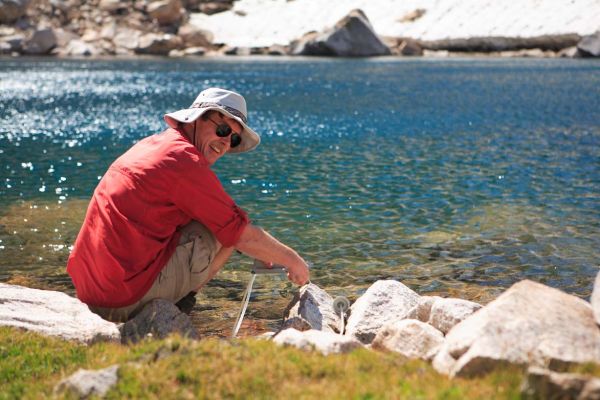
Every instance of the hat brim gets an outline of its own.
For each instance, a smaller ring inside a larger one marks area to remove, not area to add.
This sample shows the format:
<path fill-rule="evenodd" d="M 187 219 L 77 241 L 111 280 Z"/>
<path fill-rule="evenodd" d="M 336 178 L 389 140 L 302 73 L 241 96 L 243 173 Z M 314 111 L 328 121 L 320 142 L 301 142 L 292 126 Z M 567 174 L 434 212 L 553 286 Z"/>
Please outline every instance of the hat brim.
<path fill-rule="evenodd" d="M 212 110 L 217 111 L 226 116 L 237 121 L 243 128 L 241 134 L 242 140 L 241 144 L 228 150 L 228 153 L 240 153 L 252 150 L 258 146 L 261 140 L 259 135 L 245 124 L 243 120 L 224 109 L 219 107 L 204 107 L 202 108 L 192 108 L 179 110 L 172 113 L 165 114 L 164 117 L 165 122 L 172 128 L 177 128 L 178 123 L 192 123 L 205 113 Z"/>

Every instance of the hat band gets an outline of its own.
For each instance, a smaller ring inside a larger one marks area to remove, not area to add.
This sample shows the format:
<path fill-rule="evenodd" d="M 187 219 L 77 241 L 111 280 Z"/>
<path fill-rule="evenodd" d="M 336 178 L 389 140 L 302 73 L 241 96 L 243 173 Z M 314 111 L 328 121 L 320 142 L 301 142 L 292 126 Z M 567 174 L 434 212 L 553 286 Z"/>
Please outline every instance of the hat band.
<path fill-rule="evenodd" d="M 195 103 L 189 108 L 203 108 L 216 107 L 221 108 L 227 111 L 233 115 L 239 118 L 246 124 L 247 124 L 247 119 L 245 115 L 243 113 L 236 109 L 228 106 L 217 103 L 209 102 L 204 102 L 200 103 Z"/>

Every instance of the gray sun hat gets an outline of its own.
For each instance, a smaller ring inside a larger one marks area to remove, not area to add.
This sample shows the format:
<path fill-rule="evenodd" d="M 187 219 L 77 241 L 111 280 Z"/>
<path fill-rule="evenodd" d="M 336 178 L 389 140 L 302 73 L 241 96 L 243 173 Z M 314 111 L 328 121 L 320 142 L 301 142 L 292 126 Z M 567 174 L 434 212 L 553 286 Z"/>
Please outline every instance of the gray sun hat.
<path fill-rule="evenodd" d="M 235 92 L 219 88 L 209 88 L 201 92 L 193 103 L 189 108 L 180 110 L 170 113 L 164 115 L 164 119 L 169 126 L 173 128 L 177 128 L 178 122 L 185 123 L 189 123 L 193 122 L 208 111 L 213 110 L 217 111 L 224 115 L 237 121 L 242 125 L 243 129 L 241 133 L 242 141 L 240 145 L 234 148 L 229 149 L 228 153 L 242 153 L 253 149 L 259 145 L 260 141 L 260 136 L 253 130 L 247 126 L 247 109 L 244 97 Z"/>

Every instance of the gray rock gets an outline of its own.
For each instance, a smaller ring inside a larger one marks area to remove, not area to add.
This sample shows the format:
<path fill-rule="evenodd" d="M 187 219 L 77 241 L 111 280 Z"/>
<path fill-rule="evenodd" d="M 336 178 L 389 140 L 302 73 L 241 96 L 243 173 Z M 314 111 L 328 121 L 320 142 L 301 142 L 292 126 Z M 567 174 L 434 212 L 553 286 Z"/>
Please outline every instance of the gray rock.
<path fill-rule="evenodd" d="M 280 330 L 290 329 L 291 328 L 295 329 L 299 331 L 306 331 L 312 329 L 312 327 L 308 321 L 307 321 L 303 318 L 299 316 L 289 318 L 285 320 L 284 321 Z"/>
<path fill-rule="evenodd" d="M 118 375 L 119 365 L 115 365 L 99 370 L 90 370 L 80 369 L 72 375 L 58 383 L 54 390 L 56 395 L 67 393 L 78 398 L 87 398 L 91 396 L 95 396 L 104 397 L 109 390 L 117 384 L 118 380 Z"/>
<path fill-rule="evenodd" d="M 438 296 L 422 296 L 418 299 L 418 303 L 415 307 L 411 312 L 410 318 L 417 319 L 422 322 L 428 323 L 430 318 L 431 313 L 431 309 L 435 301 L 442 298 Z"/>
<path fill-rule="evenodd" d="M 554 369 L 575 363 L 592 362 L 600 362 L 600 332 L 593 317 L 592 309 L 588 303 L 576 297 L 538 283 L 526 280 L 514 285 L 496 299 L 457 325 L 447 334 L 445 343 L 434 360 L 434 367 L 440 372 L 455 376 L 471 376 L 484 374 L 500 365 L 509 364 L 539 366 Z M 449 357 L 455 359 L 454 363 L 448 363 Z"/>
<path fill-rule="evenodd" d="M 583 37 L 577 45 L 577 47 L 582 56 L 587 57 L 600 57 L 600 30 L 593 34 L 588 36 Z"/>
<path fill-rule="evenodd" d="M 210 47 L 214 37 L 210 31 L 202 29 L 190 24 L 188 24 L 179 28 L 178 35 L 182 40 L 185 47 Z"/>
<path fill-rule="evenodd" d="M 116 324 L 104 320 L 90 311 L 86 305 L 78 300 L 63 293 L 53 291 L 33 289 L 20 286 L 4 284 L 0 283 L 0 326 L 11 326 L 33 331 L 47 335 L 56 336 L 69 340 L 74 340 L 86 343 L 91 343 L 101 340 L 107 340 L 116 341 L 120 340 L 120 334 Z"/>
<path fill-rule="evenodd" d="M 151 33 L 141 36 L 138 47 L 134 51 L 139 54 L 168 55 L 170 51 L 181 47 L 182 43 L 179 37 L 169 34 L 158 34 Z"/>
<path fill-rule="evenodd" d="M 186 336 L 193 339 L 198 339 L 199 335 L 193 326 L 190 317 L 183 313 L 172 303 L 166 300 L 160 299 L 155 299 L 149 303 L 132 319 L 120 326 L 122 343 L 136 342 L 150 335 L 153 337 L 163 338 L 171 334 L 176 333 Z"/>
<path fill-rule="evenodd" d="M 362 346 L 360 342 L 349 337 L 330 332 L 311 330 L 301 332 L 295 329 L 286 329 L 278 333 L 273 340 L 276 344 L 293 346 L 305 350 L 311 350 L 315 349 L 325 355 L 336 353 L 346 353 Z"/>
<path fill-rule="evenodd" d="M 330 332 L 338 332 L 340 324 L 340 319 L 335 313 L 333 306 L 333 298 L 323 290 L 314 284 L 311 283 L 302 287 L 288 306 L 285 313 L 284 321 L 297 317 L 299 317 L 309 323 L 312 329 Z"/>
<path fill-rule="evenodd" d="M 180 0 L 160 0 L 158 1 L 153 1 L 148 5 L 146 10 L 150 17 L 156 20 L 161 25 L 177 24 L 184 16 L 182 5 Z"/>
<path fill-rule="evenodd" d="M 347 321 L 346 330 L 345 334 L 353 337 L 366 344 L 371 343 L 380 328 L 387 324 L 396 320 L 407 318 L 412 309 L 419 304 L 419 295 L 403 284 L 397 281 L 391 280 L 381 280 L 376 282 L 358 299 L 354 303 L 350 309 L 350 315 Z"/>
<path fill-rule="evenodd" d="M 24 42 L 23 49 L 25 54 L 35 55 L 39 55 L 48 54 L 57 44 L 57 38 L 52 28 L 46 28 L 35 31 L 31 37 Z"/>
<path fill-rule="evenodd" d="M 592 306 L 594 318 L 596 323 L 600 325 L 600 271 L 596 277 L 590 301 Z"/>
<path fill-rule="evenodd" d="M 536 367 L 533 367 L 528 370 L 526 379 L 523 384 L 521 392 L 523 398 L 533 400 L 562 400 L 571 399 L 583 400 L 600 399 L 600 379 L 580 374 L 570 373 L 559 373 Z"/>
<path fill-rule="evenodd" d="M 24 15 L 30 2 L 29 0 L 0 0 L 0 24 L 10 24 L 14 22 Z"/>
<path fill-rule="evenodd" d="M 465 300 L 453 298 L 438 298 L 433 303 L 431 307 L 428 323 L 446 335 L 454 326 L 462 321 L 482 307 L 480 304 Z"/>
<path fill-rule="evenodd" d="M 348 15 L 336 23 L 334 28 L 327 30 L 320 34 L 312 34 L 301 39 L 294 47 L 293 54 L 298 55 L 333 56 L 354 57 L 363 57 L 389 55 L 391 54 L 390 50 L 379 37 L 378 37 L 365 14 L 360 10 L 356 9 L 351 11 Z"/>
<path fill-rule="evenodd" d="M 577 45 L 581 38 L 578 34 L 564 34 L 562 35 L 545 35 L 533 37 L 479 37 L 448 39 L 429 41 L 420 41 L 419 44 L 425 50 L 430 50 L 435 51 L 444 50 L 454 52 L 489 52 L 512 51 L 528 49 L 539 49 L 543 51 L 558 51 L 565 48 Z"/>
<path fill-rule="evenodd" d="M 426 360 L 432 359 L 439 350 L 444 341 L 444 334 L 430 325 L 414 319 L 405 319 L 396 321 L 383 327 L 377 334 L 372 343 L 372 348 L 388 350 L 396 352 L 408 358 L 418 358 Z"/>

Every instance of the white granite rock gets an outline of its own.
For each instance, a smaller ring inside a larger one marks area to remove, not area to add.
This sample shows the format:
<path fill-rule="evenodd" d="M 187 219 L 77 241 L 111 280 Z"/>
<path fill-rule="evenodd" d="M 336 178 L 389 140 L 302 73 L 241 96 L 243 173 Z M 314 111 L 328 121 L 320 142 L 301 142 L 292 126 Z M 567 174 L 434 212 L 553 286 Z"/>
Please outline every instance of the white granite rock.
<path fill-rule="evenodd" d="M 95 396 L 104 397 L 111 388 L 117 384 L 118 380 L 118 375 L 119 365 L 115 365 L 99 370 L 90 370 L 80 369 L 69 377 L 59 382 L 55 388 L 55 394 L 61 394 L 67 392 L 77 398 L 87 398 L 91 396 Z"/>
<path fill-rule="evenodd" d="M 396 321 L 385 326 L 378 332 L 372 343 L 373 348 L 393 351 L 409 358 L 418 358 L 426 360 L 432 359 L 439 350 L 444 341 L 444 335 L 438 330 L 426 323 L 413 319 L 406 319 Z"/>
<path fill-rule="evenodd" d="M 57 336 L 69 340 L 75 340 L 85 343 L 89 343 L 101 340 L 113 340 L 117 341 L 121 338 L 116 324 L 104 320 L 97 315 L 91 312 L 87 306 L 79 300 L 60 292 L 34 289 L 19 286 L 0 283 L 0 325 L 21 328 L 41 333 L 46 335 Z"/>
<path fill-rule="evenodd" d="M 345 353 L 363 346 L 360 342 L 352 338 L 334 333 L 315 330 L 301 331 L 292 328 L 281 331 L 274 337 L 273 341 L 278 344 L 294 346 L 304 350 L 310 350 L 314 349 L 325 355 L 336 353 Z"/>
<path fill-rule="evenodd" d="M 591 35 L 585 36 L 581 40 L 577 45 L 578 50 L 585 56 L 590 57 L 600 57 L 600 30 Z"/>
<path fill-rule="evenodd" d="M 286 321 L 298 317 L 309 323 L 312 329 L 330 332 L 339 332 L 340 317 L 335 314 L 333 307 L 333 298 L 327 293 L 316 285 L 311 283 L 302 287 L 287 308 L 284 320 L 284 326 Z"/>
<path fill-rule="evenodd" d="M 514 285 L 496 299 L 457 325 L 447 334 L 445 342 L 434 360 L 434 367 L 440 372 L 455 376 L 471 376 L 483 374 L 502 364 L 532 365 L 554 369 L 570 363 L 600 362 L 600 331 L 594 320 L 592 309 L 588 303 L 576 297 L 538 283 L 526 280 Z"/>
<path fill-rule="evenodd" d="M 590 301 L 592 306 L 593 312 L 594 317 L 597 324 L 600 325 L 600 271 L 598 273 L 595 280 L 593 289 Z"/>
<path fill-rule="evenodd" d="M 380 328 L 386 324 L 393 321 L 407 318 L 412 309 L 418 305 L 420 296 L 402 283 L 392 280 L 381 280 L 376 282 L 358 299 L 354 303 L 350 309 L 350 315 L 347 321 L 345 332 L 346 335 L 356 338 L 365 344 L 371 343 Z"/>
<path fill-rule="evenodd" d="M 431 307 L 428 323 L 443 333 L 446 334 L 457 324 L 469 316 L 482 307 L 480 304 L 465 300 L 454 298 L 438 298 L 433 303 Z"/>

